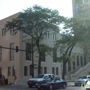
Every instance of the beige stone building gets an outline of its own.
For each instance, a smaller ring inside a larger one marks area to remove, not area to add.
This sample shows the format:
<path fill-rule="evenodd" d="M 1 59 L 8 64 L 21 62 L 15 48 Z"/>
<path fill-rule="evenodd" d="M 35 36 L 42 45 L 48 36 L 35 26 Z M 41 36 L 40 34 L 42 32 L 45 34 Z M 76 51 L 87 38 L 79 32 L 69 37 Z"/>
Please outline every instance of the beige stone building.
<path fill-rule="evenodd" d="M 17 52 L 14 50 L 2 48 L 0 48 L 0 66 L 2 69 L 2 74 L 5 75 L 6 78 L 8 78 L 8 82 L 11 83 L 15 82 L 14 81 L 14 75 L 16 75 L 18 80 L 17 79 L 17 83 L 26 83 L 29 78 L 32 78 L 31 73 L 32 70 L 31 69 L 30 65 L 32 64 L 32 60 L 30 58 L 29 60 L 29 55 L 24 51 L 19 51 Z M 10 30 L 7 32 L 5 32 L 5 27 L 4 27 L 7 21 L 9 21 L 14 18 L 17 17 L 19 13 L 18 13 L 4 19 L 0 20 L 0 46 L 5 47 L 12 48 L 16 48 L 17 45 L 20 50 L 26 50 L 29 44 L 24 41 L 26 34 L 22 32 L 18 31 L 18 33 L 14 35 L 12 30 Z M 76 56 L 75 57 L 75 60 L 67 63 L 67 68 L 66 79 L 74 79 L 78 77 L 79 76 L 84 73 L 84 74 L 88 74 L 90 73 L 89 69 L 88 71 L 84 70 L 88 68 L 86 67 L 89 67 L 90 57 L 86 57 L 85 58 L 83 49 L 77 46 L 73 49 L 72 55 Z M 62 77 L 62 61 L 61 63 L 57 62 L 55 62 L 53 56 L 52 57 L 49 55 L 45 55 L 44 58 L 41 63 L 41 72 L 44 73 L 51 73 L 55 74 L 56 77 Z M 56 34 L 50 31 L 46 38 L 42 43 L 44 43 L 52 47 L 53 47 L 54 43 L 54 41 L 59 39 L 61 38 L 60 34 Z M 34 56 L 34 62 L 36 65 L 34 68 L 34 76 L 38 75 L 37 74 L 37 66 L 38 59 L 38 55 L 35 51 Z M 60 52 L 59 53 L 58 51 L 57 56 L 60 56 Z"/>
<path fill-rule="evenodd" d="M 2 48 L 0 48 L 0 67 L 2 68 L 2 72 L 5 77 L 8 78 L 8 82 L 11 83 L 15 82 L 14 81 L 14 75 L 16 75 L 18 80 L 17 83 L 24 82 L 26 82 L 29 78 L 33 77 L 31 75 L 31 70 L 30 65 L 32 64 L 32 60 L 29 59 L 29 57 L 25 51 L 21 51 L 17 52 L 14 50 Z M 5 25 L 7 21 L 9 21 L 14 18 L 17 17 L 18 13 L 16 14 L 11 16 L 4 19 L 0 20 L 0 46 L 4 47 L 13 48 L 15 49 L 17 45 L 18 47 L 18 48 L 22 50 L 26 50 L 26 48 L 28 45 L 25 41 L 24 43 L 25 35 L 27 35 L 19 31 L 18 32 L 17 34 L 13 35 L 13 31 L 11 30 L 10 30 L 7 32 L 5 32 L 5 28 L 4 25 Z M 56 76 L 61 77 L 61 64 L 57 62 L 55 62 L 53 61 L 53 57 L 49 56 L 51 55 L 46 55 L 44 59 L 41 64 L 41 67 L 42 73 L 54 73 Z M 60 35 L 57 36 L 57 35 L 51 32 L 47 38 L 48 39 L 46 39 L 41 43 L 45 43 L 48 44 L 48 45 L 53 47 L 54 43 L 55 40 L 59 39 Z M 34 69 L 34 74 L 35 74 L 34 76 L 38 75 L 37 74 L 37 66 L 38 58 L 38 54 L 34 53 L 34 62 L 36 65 Z M 59 52 L 58 56 L 60 54 Z"/>

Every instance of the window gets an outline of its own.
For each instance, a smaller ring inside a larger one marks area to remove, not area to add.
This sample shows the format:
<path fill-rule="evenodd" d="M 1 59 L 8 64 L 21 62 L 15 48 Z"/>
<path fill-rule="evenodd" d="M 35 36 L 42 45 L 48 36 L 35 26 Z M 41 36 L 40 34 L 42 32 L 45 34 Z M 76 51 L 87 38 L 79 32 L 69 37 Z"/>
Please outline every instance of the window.
<path fill-rule="evenodd" d="M 46 37 L 49 38 L 49 30 L 46 34 Z"/>
<path fill-rule="evenodd" d="M 43 67 L 41 67 L 41 75 L 43 72 Z"/>
<path fill-rule="evenodd" d="M 57 62 L 57 50 L 55 48 L 53 51 L 53 62 Z"/>
<path fill-rule="evenodd" d="M 2 59 L 2 48 L 0 48 L 0 63 Z M 1 47 L 1 46 L 0 45 L 0 47 Z"/>
<path fill-rule="evenodd" d="M 24 66 L 24 76 L 27 76 L 28 74 L 28 67 L 26 66 Z"/>
<path fill-rule="evenodd" d="M 15 68 L 16 67 L 12 66 L 12 76 L 15 76 Z"/>
<path fill-rule="evenodd" d="M 90 61 L 90 56 L 89 58 L 89 63 Z"/>
<path fill-rule="evenodd" d="M 14 29 L 12 29 L 14 28 L 10 29 L 10 34 L 13 34 L 14 33 Z"/>
<path fill-rule="evenodd" d="M 84 65 L 86 65 L 86 57 L 84 57 Z"/>
<path fill-rule="evenodd" d="M 52 74 L 55 74 L 55 69 L 56 68 L 52 67 Z"/>
<path fill-rule="evenodd" d="M 10 49 L 10 61 L 13 61 L 14 59 L 14 50 Z M 10 48 L 14 48 L 14 43 L 11 43 L 10 46 Z"/>
<path fill-rule="evenodd" d="M 32 65 L 29 66 L 30 72 L 29 70 L 30 74 L 31 76 L 33 72 L 32 69 Z"/>
<path fill-rule="evenodd" d="M 11 76 L 11 67 L 8 67 L 8 76 Z"/>
<path fill-rule="evenodd" d="M 44 67 L 44 74 L 48 73 L 47 72 L 47 67 Z"/>
<path fill-rule="evenodd" d="M 2 36 L 6 35 L 6 28 L 2 28 Z"/>
<path fill-rule="evenodd" d="M 83 59 L 81 55 L 80 59 L 81 63 L 81 66 L 83 66 Z"/>
<path fill-rule="evenodd" d="M 79 66 L 79 56 L 77 56 L 77 66 Z"/>
<path fill-rule="evenodd" d="M 42 51 L 41 54 L 41 61 L 44 61 L 45 63 L 45 51 Z"/>
<path fill-rule="evenodd" d="M 2 68 L 0 66 L 0 73 L 2 73 Z"/>
<path fill-rule="evenodd" d="M 58 67 L 56 67 L 56 75 L 58 75 Z"/>
<path fill-rule="evenodd" d="M 75 60 L 73 63 L 73 71 L 75 68 Z"/>
<path fill-rule="evenodd" d="M 52 35 L 53 40 L 56 40 L 56 34 L 54 32 Z"/>
<path fill-rule="evenodd" d="M 31 44 L 30 43 L 26 43 L 26 60 L 31 60 L 31 52 L 27 52 L 30 51 L 31 51 Z"/>
<path fill-rule="evenodd" d="M 71 62 L 69 60 L 68 65 L 68 72 L 72 71 L 71 70 Z"/>

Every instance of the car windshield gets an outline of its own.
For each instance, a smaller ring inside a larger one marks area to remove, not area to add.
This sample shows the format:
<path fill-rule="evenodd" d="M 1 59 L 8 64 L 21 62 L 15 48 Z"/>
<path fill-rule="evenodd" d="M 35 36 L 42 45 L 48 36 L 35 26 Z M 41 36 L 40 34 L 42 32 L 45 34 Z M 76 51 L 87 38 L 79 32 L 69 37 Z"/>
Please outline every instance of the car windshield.
<path fill-rule="evenodd" d="M 42 74 L 38 75 L 34 78 L 43 78 L 44 75 Z"/>
<path fill-rule="evenodd" d="M 79 79 L 87 79 L 87 77 L 85 76 L 81 77 L 77 78 Z"/>

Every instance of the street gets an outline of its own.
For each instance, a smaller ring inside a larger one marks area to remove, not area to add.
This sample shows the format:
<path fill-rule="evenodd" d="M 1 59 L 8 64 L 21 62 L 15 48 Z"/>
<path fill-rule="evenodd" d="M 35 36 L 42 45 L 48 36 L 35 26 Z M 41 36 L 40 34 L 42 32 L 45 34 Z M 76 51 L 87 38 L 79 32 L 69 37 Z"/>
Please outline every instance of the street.
<path fill-rule="evenodd" d="M 38 90 L 35 88 L 30 88 L 26 85 L 3 85 L 5 86 L 0 86 L 0 90 Z M 75 86 L 72 84 L 70 85 L 69 85 L 65 88 L 67 89 L 57 89 L 60 90 L 86 90 L 80 87 L 82 86 Z"/>

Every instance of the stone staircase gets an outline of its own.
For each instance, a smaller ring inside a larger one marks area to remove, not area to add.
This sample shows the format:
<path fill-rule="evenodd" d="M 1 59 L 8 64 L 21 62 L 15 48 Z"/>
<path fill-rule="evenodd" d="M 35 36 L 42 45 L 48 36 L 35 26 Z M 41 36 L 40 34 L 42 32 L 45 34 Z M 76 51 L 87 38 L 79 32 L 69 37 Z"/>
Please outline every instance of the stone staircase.
<path fill-rule="evenodd" d="M 81 66 L 71 72 L 66 75 L 66 78 L 67 76 L 70 80 L 74 80 L 81 76 L 88 75 L 90 74 L 90 62 L 85 65 L 86 66 L 81 67 Z"/>

